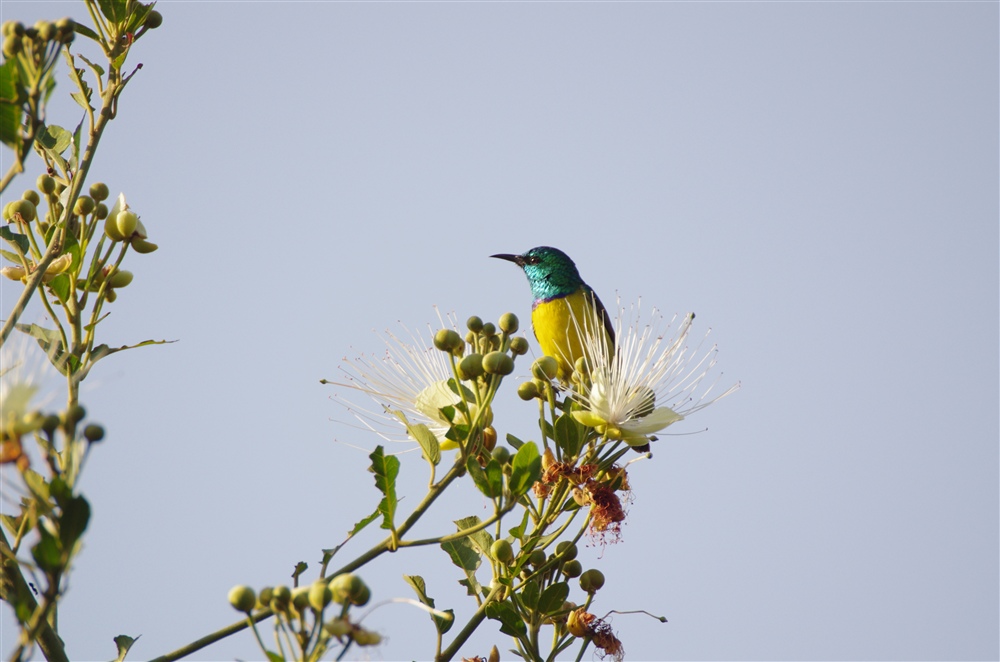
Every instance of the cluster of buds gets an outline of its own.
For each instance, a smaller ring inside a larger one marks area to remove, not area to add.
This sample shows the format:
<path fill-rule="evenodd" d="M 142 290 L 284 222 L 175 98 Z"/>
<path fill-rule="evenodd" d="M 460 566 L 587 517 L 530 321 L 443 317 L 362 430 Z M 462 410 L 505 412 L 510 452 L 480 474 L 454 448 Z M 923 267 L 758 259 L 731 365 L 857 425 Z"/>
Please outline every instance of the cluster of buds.
<path fill-rule="evenodd" d="M 308 636 L 299 643 L 305 648 L 312 645 L 320 649 L 327 648 L 332 638 L 343 644 L 352 643 L 362 646 L 378 645 L 381 641 L 381 635 L 352 623 L 348 617 L 350 608 L 365 605 L 370 601 L 371 591 L 365 582 L 357 575 L 345 572 L 329 581 L 320 579 L 310 585 L 291 588 L 284 585 L 262 588 L 258 594 L 252 588 L 242 585 L 234 587 L 229 593 L 229 602 L 236 610 L 251 616 L 255 610 L 269 609 L 280 617 L 275 627 L 282 627 L 283 619 L 289 622 L 298 621 L 302 627 L 292 628 L 301 636 Z M 340 605 L 336 616 L 325 618 L 332 604 Z M 311 614 L 313 625 L 307 628 L 307 620 Z M 318 638 L 311 637 L 317 630 L 323 634 Z"/>
<path fill-rule="evenodd" d="M 37 433 L 45 436 L 50 446 L 58 429 L 67 435 L 74 434 L 87 414 L 82 405 L 73 405 L 61 414 L 52 413 L 46 414 L 39 410 L 29 408 L 27 404 L 34 392 L 34 387 L 24 384 L 8 385 L 3 394 L 0 421 L 0 464 L 14 463 L 21 472 L 29 468 L 31 462 L 22 445 L 22 437 L 28 434 Z M 106 433 L 102 425 L 91 423 L 83 426 L 82 435 L 87 444 L 98 443 L 104 439 Z"/>
<path fill-rule="evenodd" d="M 5 58 L 13 58 L 20 55 L 30 58 L 35 67 L 40 69 L 44 67 L 52 52 L 62 45 L 71 43 L 75 36 L 75 24 L 71 18 L 64 18 L 54 22 L 40 20 L 30 27 L 24 26 L 20 21 L 4 21 L 1 32 L 3 39 L 2 51 Z"/>

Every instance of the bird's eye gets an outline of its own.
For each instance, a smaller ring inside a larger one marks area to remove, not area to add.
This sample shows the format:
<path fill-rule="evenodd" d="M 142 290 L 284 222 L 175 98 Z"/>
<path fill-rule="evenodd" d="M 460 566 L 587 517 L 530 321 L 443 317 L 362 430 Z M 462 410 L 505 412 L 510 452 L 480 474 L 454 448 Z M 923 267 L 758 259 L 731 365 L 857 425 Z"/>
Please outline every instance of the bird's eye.
<path fill-rule="evenodd" d="M 524 261 L 528 264 L 534 265 L 539 263 L 540 262 L 540 258 L 536 256 L 528 256 Z"/>

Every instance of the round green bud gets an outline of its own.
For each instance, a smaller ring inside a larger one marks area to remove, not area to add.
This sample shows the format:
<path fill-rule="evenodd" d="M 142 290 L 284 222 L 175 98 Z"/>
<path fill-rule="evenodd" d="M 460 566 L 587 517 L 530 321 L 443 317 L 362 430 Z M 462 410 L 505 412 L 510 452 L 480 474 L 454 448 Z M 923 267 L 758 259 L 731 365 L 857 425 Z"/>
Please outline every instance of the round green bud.
<path fill-rule="evenodd" d="M 0 28 L 0 33 L 3 37 L 7 37 L 8 35 L 13 34 L 15 23 L 14 21 L 5 21 Z"/>
<path fill-rule="evenodd" d="M 509 462 L 511 455 L 510 450 L 505 446 L 496 446 L 492 452 L 492 456 L 501 466 Z"/>
<path fill-rule="evenodd" d="M 43 173 L 37 178 L 36 183 L 38 189 L 43 193 L 50 195 L 55 191 L 56 183 L 55 179 L 49 175 Z"/>
<path fill-rule="evenodd" d="M 272 588 L 272 596 L 269 607 L 276 612 L 281 612 L 286 611 L 291 602 L 291 591 L 288 586 L 282 585 Z"/>
<path fill-rule="evenodd" d="M 362 583 L 361 589 L 355 594 L 351 596 L 351 604 L 357 606 L 364 606 L 370 601 L 371 595 L 370 589 L 366 584 Z"/>
<path fill-rule="evenodd" d="M 572 578 L 579 577 L 582 572 L 582 565 L 579 560 L 573 559 L 575 560 L 568 561 L 563 564 L 561 570 L 564 575 L 568 578 Z"/>
<path fill-rule="evenodd" d="M 48 435 L 51 436 L 59 426 L 61 422 L 59 416 L 54 414 L 48 414 L 42 421 L 41 429 Z"/>
<path fill-rule="evenodd" d="M 229 602 L 236 610 L 246 613 L 250 613 L 256 605 L 256 596 L 252 588 L 243 585 L 239 585 L 232 588 L 228 595 Z"/>
<path fill-rule="evenodd" d="M 504 352 L 494 351 L 487 354 L 483 358 L 483 369 L 490 374 L 508 375 L 512 373 L 514 369 L 514 360 Z"/>
<path fill-rule="evenodd" d="M 144 25 L 149 29 L 155 29 L 161 26 L 163 21 L 163 18 L 161 13 L 155 10 L 151 10 L 147 15 L 144 21 Z"/>
<path fill-rule="evenodd" d="M 498 325 L 501 330 L 509 335 L 515 333 L 519 327 L 519 320 L 515 314 L 509 312 L 502 315 L 498 321 Z"/>
<path fill-rule="evenodd" d="M 562 541 L 556 545 L 556 554 L 561 557 L 565 561 L 569 561 L 575 559 L 578 553 L 578 547 L 571 541 Z"/>
<path fill-rule="evenodd" d="M 34 26 L 40 38 L 45 41 L 50 41 L 57 35 L 57 27 L 51 22 L 43 20 L 39 20 Z"/>
<path fill-rule="evenodd" d="M 574 363 L 574 371 L 579 375 L 584 376 L 588 376 L 590 373 L 589 366 L 588 362 L 586 358 L 581 356 Z"/>
<path fill-rule="evenodd" d="M 112 303 L 116 300 L 118 296 L 117 292 L 113 289 L 107 289 L 105 297 L 107 302 Z"/>
<path fill-rule="evenodd" d="M 466 332 L 465 339 L 466 342 L 474 347 L 476 346 L 476 335 L 473 331 Z"/>
<path fill-rule="evenodd" d="M 558 373 L 558 362 L 552 356 L 542 356 L 533 363 L 531 370 L 533 376 L 537 378 L 549 381 L 555 379 Z"/>
<path fill-rule="evenodd" d="M 332 600 L 332 591 L 326 583 L 321 581 L 317 581 L 309 588 L 308 599 L 309 604 L 315 611 L 319 612 L 329 604 Z"/>
<path fill-rule="evenodd" d="M 300 586 L 292 589 L 291 592 L 291 602 L 297 611 L 302 612 L 309 606 L 309 599 L 310 587 L 304 586 Z"/>
<path fill-rule="evenodd" d="M 510 350 L 514 355 L 519 356 L 526 354 L 528 352 L 529 348 L 528 340 L 521 336 L 511 338 L 510 345 Z"/>
<path fill-rule="evenodd" d="M 491 554 L 493 558 L 504 565 L 508 565 L 513 561 L 514 555 L 512 546 L 510 542 L 504 539 L 500 539 L 495 541 L 491 547 Z"/>
<path fill-rule="evenodd" d="M 464 357 L 459 363 L 458 368 L 459 376 L 464 380 L 469 380 L 474 379 L 483 374 L 483 356 L 477 353 L 473 353 Z"/>
<path fill-rule="evenodd" d="M 436 348 L 442 351 L 451 353 L 456 349 L 463 344 L 462 339 L 457 332 L 452 329 L 440 329 L 435 335 L 434 340 L 434 344 Z"/>
<path fill-rule="evenodd" d="M 40 203 L 40 196 L 35 190 L 29 189 L 24 191 L 22 195 L 22 199 L 27 200 L 37 207 Z"/>
<path fill-rule="evenodd" d="M 544 550 L 536 549 L 531 554 L 529 557 L 529 564 L 536 568 L 540 567 L 545 563 L 547 558 Z"/>
<path fill-rule="evenodd" d="M 97 424 L 88 424 L 83 431 L 83 435 L 89 442 L 94 443 L 101 441 L 105 435 L 105 431 L 103 427 Z"/>
<path fill-rule="evenodd" d="M 104 182 L 98 182 L 91 185 L 89 189 L 90 196 L 96 201 L 99 202 L 106 200 L 109 196 L 109 188 Z"/>
<path fill-rule="evenodd" d="M 21 51 L 23 47 L 21 38 L 15 35 L 9 35 L 3 38 L 2 52 L 5 57 L 9 59 L 17 56 Z"/>
<path fill-rule="evenodd" d="M 537 397 L 540 394 L 534 382 L 529 381 L 520 384 L 517 390 L 517 394 L 523 401 L 529 401 Z"/>
<path fill-rule="evenodd" d="M 362 592 L 363 589 L 367 588 L 360 577 L 352 573 L 345 573 L 335 577 L 329 584 L 332 592 L 333 600 L 339 604 L 345 604 L 349 602 L 353 602 L 353 598 Z"/>
<path fill-rule="evenodd" d="M 591 594 L 595 593 L 602 588 L 605 582 L 605 578 L 602 572 L 596 569 L 589 569 L 581 574 L 579 580 L 581 588 L 586 592 Z"/>
<path fill-rule="evenodd" d="M 466 325 L 469 331 L 475 333 L 479 333 L 483 328 L 483 322 L 481 318 L 477 316 L 472 316 L 468 318 Z"/>
<path fill-rule="evenodd" d="M 12 202 L 10 206 L 10 213 L 12 218 L 15 214 L 19 214 L 24 221 L 29 223 L 35 220 L 36 216 L 36 209 L 34 204 L 30 200 L 20 199 Z"/>
<path fill-rule="evenodd" d="M 119 233 L 125 238 L 130 238 L 137 228 L 138 220 L 138 216 L 133 212 L 129 210 L 119 212 L 116 218 L 116 223 Z"/>
<path fill-rule="evenodd" d="M 75 36 L 75 23 L 70 17 L 65 17 L 58 20 L 55 25 L 57 29 L 60 42 L 64 44 L 67 44 L 72 42 Z"/>
<path fill-rule="evenodd" d="M 94 211 L 94 215 L 98 220 L 102 220 L 106 219 L 109 213 L 108 207 L 103 203 L 98 203 L 95 207 Z"/>
<path fill-rule="evenodd" d="M 257 608 L 265 608 L 269 606 L 273 596 L 273 591 L 272 587 L 264 587 L 258 592 L 257 599 Z"/>
<path fill-rule="evenodd" d="M 86 415 L 86 410 L 82 405 L 76 404 L 71 407 L 65 412 L 63 414 L 63 418 L 64 422 L 74 424 L 84 419 Z"/>
<path fill-rule="evenodd" d="M 482 334 L 488 337 L 492 336 L 496 334 L 496 327 L 494 324 L 486 322 L 488 323 L 484 323 L 482 330 Z"/>
<path fill-rule="evenodd" d="M 84 216 L 90 214 L 94 209 L 96 205 L 93 199 L 88 196 L 79 196 L 74 205 L 74 213 L 80 216 Z"/>

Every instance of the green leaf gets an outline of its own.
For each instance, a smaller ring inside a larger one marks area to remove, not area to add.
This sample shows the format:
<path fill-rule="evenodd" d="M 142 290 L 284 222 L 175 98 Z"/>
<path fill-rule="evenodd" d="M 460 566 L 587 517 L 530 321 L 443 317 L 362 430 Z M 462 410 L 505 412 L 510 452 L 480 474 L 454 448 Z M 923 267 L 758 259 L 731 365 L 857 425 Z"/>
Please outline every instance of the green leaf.
<path fill-rule="evenodd" d="M 436 437 L 425 424 L 411 424 L 402 412 L 385 407 L 385 410 L 395 416 L 403 423 L 411 437 L 417 441 L 421 448 L 423 453 L 423 457 L 433 466 L 437 466 L 441 460 L 439 440 Z"/>
<path fill-rule="evenodd" d="M 62 374 L 66 376 L 68 367 L 67 356 L 63 347 L 61 337 L 57 331 L 44 328 L 35 324 L 27 325 L 17 323 L 16 328 L 21 331 L 35 338 L 39 345 L 45 353 L 54 367 Z"/>
<path fill-rule="evenodd" d="M 373 513 L 355 524 L 354 528 L 349 532 L 348 536 L 352 537 L 366 527 L 379 516 L 381 510 L 376 509 Z"/>
<path fill-rule="evenodd" d="M 490 492 L 487 496 L 497 497 L 501 496 L 503 492 L 503 476 L 502 467 L 496 459 L 491 458 L 485 469 L 486 478 Z"/>
<path fill-rule="evenodd" d="M 123 662 L 125 659 L 127 654 L 132 646 L 138 639 L 141 635 L 135 637 L 135 638 L 125 635 L 117 635 L 113 640 L 117 647 L 118 655 L 115 662 Z"/>
<path fill-rule="evenodd" d="M 584 427 L 571 416 L 568 412 L 558 417 L 555 423 L 554 430 L 556 442 L 566 455 L 573 457 L 578 454 L 584 437 Z"/>
<path fill-rule="evenodd" d="M 132 8 L 132 13 L 126 26 L 126 31 L 130 33 L 134 33 L 141 27 L 150 11 L 155 3 L 151 3 L 147 5 L 137 2 Z"/>
<path fill-rule="evenodd" d="M 61 273 L 50 281 L 47 285 L 56 296 L 61 303 L 66 303 L 70 297 L 70 275 L 67 273 Z"/>
<path fill-rule="evenodd" d="M 421 576 L 413 575 L 403 575 L 404 580 L 413 588 L 417 595 L 420 602 L 432 608 L 435 608 L 435 601 L 427 595 L 425 581 Z M 454 617 L 450 620 L 431 614 L 431 617 L 435 624 L 436 628 L 440 634 L 446 633 L 452 626 L 454 622 Z M 452 613 L 450 609 L 447 613 Z"/>
<path fill-rule="evenodd" d="M 509 481 L 509 486 L 512 497 L 517 498 L 525 494 L 541 476 L 541 459 L 537 445 L 533 442 L 527 442 L 521 446 L 512 460 L 512 471 Z"/>
<path fill-rule="evenodd" d="M 96 32 L 87 26 L 78 22 L 74 23 L 74 31 L 78 34 L 82 35 L 91 39 L 98 43 L 102 43 L 100 38 Z M 101 71 L 103 75 L 103 70 L 101 70 Z"/>
<path fill-rule="evenodd" d="M 277 653 L 269 650 L 265 651 L 269 662 L 285 662 L 284 657 Z"/>
<path fill-rule="evenodd" d="M 44 528 L 38 527 L 40 535 L 40 540 L 31 549 L 32 556 L 38 566 L 44 571 L 49 572 L 59 570 L 62 553 L 58 540 Z"/>
<path fill-rule="evenodd" d="M 154 340 L 147 340 L 133 345 L 125 345 L 115 348 L 111 348 L 105 344 L 101 344 L 93 348 L 88 358 L 88 362 L 85 368 L 79 371 L 75 378 L 78 382 L 84 379 L 95 364 L 102 359 L 118 352 L 150 345 L 172 344 L 178 341 Z"/>
<path fill-rule="evenodd" d="M 489 619 L 497 621 L 501 624 L 500 631 L 504 634 L 517 638 L 523 637 L 527 635 L 527 626 L 514 608 L 509 599 L 501 602 L 490 602 L 486 608 L 486 615 Z"/>
<path fill-rule="evenodd" d="M 508 530 L 508 533 L 516 540 L 523 541 L 524 532 L 528 530 L 529 520 L 529 512 L 526 508 L 520 524 Z"/>
<path fill-rule="evenodd" d="M 507 433 L 505 437 L 507 441 L 515 450 L 520 449 L 524 442 L 512 434 Z"/>
<path fill-rule="evenodd" d="M 498 497 L 502 492 L 494 492 L 493 487 L 489 481 L 486 474 L 476 458 L 470 456 L 467 460 L 466 467 L 477 488 L 486 496 L 490 498 Z"/>
<path fill-rule="evenodd" d="M 82 535 L 87 527 L 91 513 L 89 504 L 83 496 L 75 496 L 63 508 L 63 512 L 59 520 L 59 532 L 62 545 L 64 549 L 71 550 L 76 542 Z"/>
<path fill-rule="evenodd" d="M 27 255 L 30 249 L 30 242 L 27 236 L 22 234 L 12 232 L 10 228 L 6 225 L 2 225 L 0 228 L 0 236 L 21 250 L 22 254 Z M 19 258 L 16 262 L 20 264 Z"/>
<path fill-rule="evenodd" d="M 45 126 L 35 140 L 47 151 L 51 154 L 60 155 L 72 144 L 73 138 L 72 134 L 62 127 L 55 125 Z"/>
<path fill-rule="evenodd" d="M 482 588 L 477 579 L 475 573 L 481 563 L 481 557 L 467 537 L 441 543 L 441 547 L 451 558 L 454 564 L 466 572 L 467 579 L 459 582 L 468 589 L 469 595 L 478 596 L 481 592 Z"/>
<path fill-rule="evenodd" d="M 537 580 L 532 580 L 525 583 L 520 593 L 520 599 L 523 605 L 528 609 L 533 611 L 537 608 L 540 592 L 540 588 Z"/>
<path fill-rule="evenodd" d="M 487 530 L 481 529 L 468 535 L 467 538 L 482 556 L 488 555 L 494 540 Z M 468 529 L 478 526 L 481 522 L 480 518 L 476 516 L 471 516 L 454 521 L 459 532 Z"/>
<path fill-rule="evenodd" d="M 0 68 L 0 141 L 15 151 L 19 150 L 22 144 L 21 128 L 23 111 L 21 105 L 16 103 L 19 85 L 16 58 L 11 58 L 6 60 Z"/>
<path fill-rule="evenodd" d="M 8 251 L 0 250 L 0 256 L 13 263 L 19 266 L 21 265 L 21 260 L 19 255 L 15 253 Z M 9 234 L 9 229 L 5 226 L 1 229 L 7 229 Z"/>
<path fill-rule="evenodd" d="M 48 502 L 50 496 L 49 485 L 43 476 L 33 470 L 29 469 L 23 473 L 23 478 L 32 495 L 43 501 Z"/>
<path fill-rule="evenodd" d="M 541 614 L 551 615 L 561 610 L 565 601 L 569 594 L 569 585 L 565 582 L 560 582 L 551 585 L 544 589 L 538 599 L 537 609 Z"/>
<path fill-rule="evenodd" d="M 308 570 L 308 564 L 304 562 L 298 562 L 293 570 L 291 577 L 294 580 L 298 580 L 296 579 Z"/>
<path fill-rule="evenodd" d="M 13 535 L 17 535 L 22 521 L 23 515 L 16 516 L 0 514 L 0 521 L 7 530 Z"/>
<path fill-rule="evenodd" d="M 128 0 L 98 0 L 98 4 L 100 8 L 101 12 L 108 21 L 116 25 L 126 20 L 128 16 Z"/>
<path fill-rule="evenodd" d="M 375 476 L 376 487 L 385 495 L 379 505 L 379 511 L 383 517 L 381 528 L 394 531 L 394 517 L 398 503 L 395 491 L 395 481 L 398 475 L 400 463 L 396 456 L 385 456 L 383 446 L 378 446 L 369 456 L 372 461 L 372 465 L 369 469 Z"/>

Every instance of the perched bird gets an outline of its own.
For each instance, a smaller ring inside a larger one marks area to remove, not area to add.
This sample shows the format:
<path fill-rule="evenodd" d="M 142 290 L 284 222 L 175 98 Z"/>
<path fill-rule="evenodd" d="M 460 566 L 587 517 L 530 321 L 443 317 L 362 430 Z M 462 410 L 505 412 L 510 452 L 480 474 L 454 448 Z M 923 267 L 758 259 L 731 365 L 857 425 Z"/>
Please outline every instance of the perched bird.
<path fill-rule="evenodd" d="M 543 353 L 556 359 L 559 364 L 559 379 L 568 381 L 577 359 L 584 356 L 584 345 L 581 339 L 581 332 L 598 319 L 602 321 L 609 355 L 613 352 L 615 336 L 611 320 L 604 306 L 591 287 L 583 281 L 574 262 L 564 252 L 552 247 L 543 246 L 532 249 L 520 255 L 498 254 L 490 256 L 515 263 L 524 270 L 532 290 L 532 324 L 535 335 Z"/>

